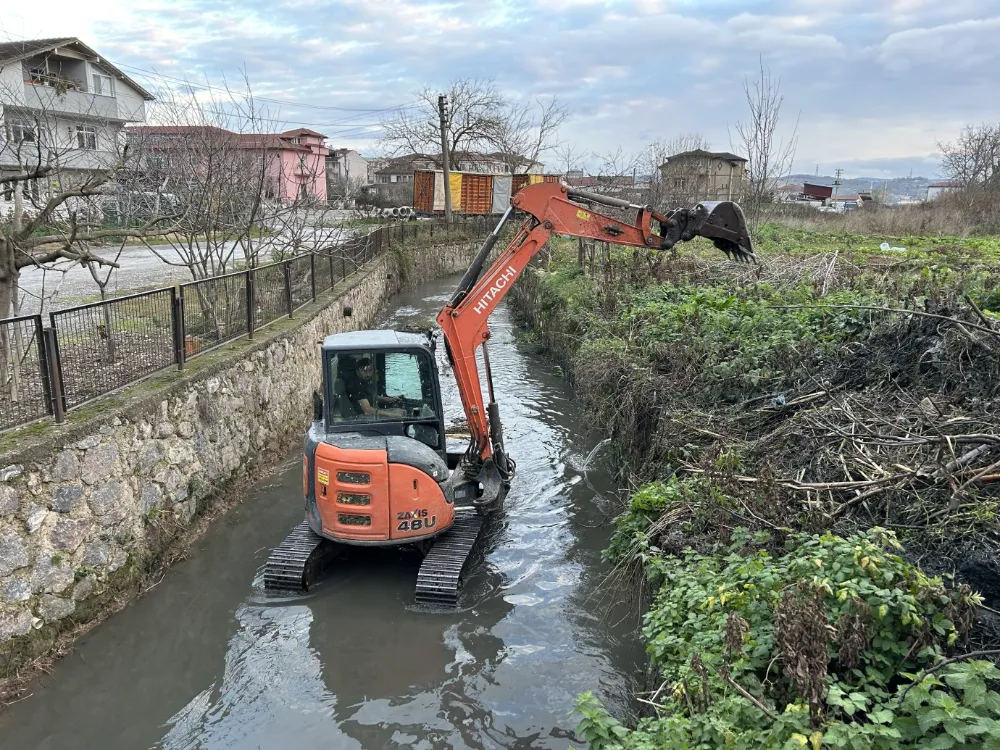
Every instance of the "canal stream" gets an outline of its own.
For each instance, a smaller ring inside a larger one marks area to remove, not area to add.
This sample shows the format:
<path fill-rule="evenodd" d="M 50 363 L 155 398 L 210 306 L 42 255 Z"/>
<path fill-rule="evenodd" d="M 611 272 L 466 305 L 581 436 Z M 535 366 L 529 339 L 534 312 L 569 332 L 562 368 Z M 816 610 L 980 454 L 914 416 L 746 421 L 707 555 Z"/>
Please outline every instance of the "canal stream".
<path fill-rule="evenodd" d="M 247 499 L 218 522 L 151 592 L 91 632 L 21 701 L 0 714 L 0 748 L 50 750 L 69 748 L 199 750 L 222 748 L 564 748 L 576 745 L 574 699 L 590 689 L 620 714 L 642 662 L 635 612 L 619 601 L 600 556 L 610 537 L 613 487 L 596 458 L 587 461 L 596 443 L 567 385 L 551 373 L 551 365 L 515 342 L 508 311 L 502 307 L 492 318 L 491 358 L 509 451 L 519 464 L 503 517 L 490 525 L 481 557 L 474 560 L 457 612 L 426 612 L 412 603 L 419 556 L 400 550 L 364 550 L 339 563 L 307 597 L 274 603 L 263 598 L 259 573 L 269 552 L 302 517 L 301 458 L 293 454 L 273 476 L 247 490 Z M 384 327 L 430 326 L 458 279 L 434 281 L 395 299 L 381 322 Z M 449 419 L 462 414 L 457 389 L 439 346 L 444 397 Z"/>

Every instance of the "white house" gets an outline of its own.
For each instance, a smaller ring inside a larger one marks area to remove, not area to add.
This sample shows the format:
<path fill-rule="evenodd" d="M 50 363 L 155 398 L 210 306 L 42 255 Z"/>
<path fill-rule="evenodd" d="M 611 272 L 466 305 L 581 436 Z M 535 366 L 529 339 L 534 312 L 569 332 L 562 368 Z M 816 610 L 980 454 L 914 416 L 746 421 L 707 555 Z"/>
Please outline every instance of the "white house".
<path fill-rule="evenodd" d="M 327 179 L 332 178 L 346 180 L 358 180 L 362 183 L 368 182 L 368 160 L 353 149 L 341 148 L 339 149 L 331 149 L 327 158 Z"/>
<path fill-rule="evenodd" d="M 99 169 L 107 169 L 120 160 L 123 125 L 145 121 L 145 104 L 155 97 L 77 38 L 54 38 L 0 43 L 0 213 L 5 213 L 13 204 L 13 185 L 3 182 L 3 175 L 48 165 L 53 170 L 43 179 L 19 183 L 20 189 L 37 199 L 40 194 Z"/>
<path fill-rule="evenodd" d="M 368 183 L 369 163 L 367 159 L 359 154 L 356 150 L 344 148 L 331 148 L 326 158 L 327 200 L 349 201 L 356 197 L 364 185 Z"/>

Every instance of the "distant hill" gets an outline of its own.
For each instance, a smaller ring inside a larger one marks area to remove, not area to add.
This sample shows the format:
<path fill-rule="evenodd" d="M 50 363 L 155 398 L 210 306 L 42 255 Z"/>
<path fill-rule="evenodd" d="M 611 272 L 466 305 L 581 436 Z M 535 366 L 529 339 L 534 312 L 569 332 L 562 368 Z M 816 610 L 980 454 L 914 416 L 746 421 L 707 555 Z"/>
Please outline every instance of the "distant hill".
<path fill-rule="evenodd" d="M 928 184 L 935 181 L 924 177 L 904 177 L 889 179 L 857 178 L 842 178 L 837 193 L 843 195 L 850 195 L 880 189 L 886 186 L 890 197 L 924 199 L 926 195 Z M 821 176 L 802 174 L 793 174 L 787 180 L 787 184 L 801 184 L 805 182 L 816 184 L 833 186 L 836 177 L 831 176 Z"/>

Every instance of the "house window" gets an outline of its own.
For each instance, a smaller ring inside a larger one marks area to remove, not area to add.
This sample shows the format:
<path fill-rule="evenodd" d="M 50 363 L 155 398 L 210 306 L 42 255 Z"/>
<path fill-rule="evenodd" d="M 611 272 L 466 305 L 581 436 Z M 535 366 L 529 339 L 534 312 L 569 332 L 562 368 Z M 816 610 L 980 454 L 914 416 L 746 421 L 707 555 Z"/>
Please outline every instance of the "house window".
<path fill-rule="evenodd" d="M 97 95 L 110 97 L 114 97 L 114 84 L 113 80 L 110 76 L 96 73 L 92 75 L 93 83 L 93 93 Z"/>
<path fill-rule="evenodd" d="M 97 134 L 95 126 L 81 125 L 76 127 L 76 132 L 77 148 L 85 150 L 97 150 Z"/>
<path fill-rule="evenodd" d="M 396 183 L 398 180 L 398 175 L 391 175 L 390 178 L 390 182 L 392 183 Z"/>
<path fill-rule="evenodd" d="M 306 171 L 307 167 L 306 166 L 306 157 L 303 155 L 299 155 L 299 167 L 301 171 Z"/>
<path fill-rule="evenodd" d="M 10 122 L 9 129 L 9 137 L 11 142 L 16 144 L 27 142 L 35 142 L 36 138 L 36 131 L 35 124 L 27 121 L 15 121 Z"/>

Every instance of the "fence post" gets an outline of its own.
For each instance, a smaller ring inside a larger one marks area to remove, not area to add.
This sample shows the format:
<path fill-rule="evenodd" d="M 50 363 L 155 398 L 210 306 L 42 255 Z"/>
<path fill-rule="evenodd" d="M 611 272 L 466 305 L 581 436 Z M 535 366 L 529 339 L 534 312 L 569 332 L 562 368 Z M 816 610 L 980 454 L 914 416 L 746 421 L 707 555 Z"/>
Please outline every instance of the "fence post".
<path fill-rule="evenodd" d="M 252 270 L 248 269 L 245 273 L 245 286 L 246 306 L 247 322 L 248 340 L 254 339 L 255 325 L 255 307 L 254 278 Z"/>
<path fill-rule="evenodd" d="M 315 252 L 310 252 L 310 271 L 311 287 L 312 301 L 316 301 L 316 283 Z"/>
<path fill-rule="evenodd" d="M 38 352 L 41 381 L 43 389 L 43 396 L 46 407 L 46 412 L 50 415 L 54 413 L 54 406 L 52 398 L 52 388 L 50 380 L 51 373 L 49 368 L 47 352 L 44 337 L 44 330 L 41 315 L 36 315 L 32 317 L 35 330 L 34 338 Z"/>
<path fill-rule="evenodd" d="M 170 287 L 170 298 L 175 361 L 178 370 L 183 370 L 186 356 L 186 336 L 184 314 L 184 286 L 180 285 L 180 295 L 177 286 Z"/>
<path fill-rule="evenodd" d="M 329 256 L 328 257 L 329 267 L 330 289 L 335 285 L 335 277 L 333 253 L 332 248 Z"/>
<path fill-rule="evenodd" d="M 46 351 L 46 356 L 49 372 L 49 380 L 51 384 L 52 404 L 52 412 L 57 423 L 62 423 L 65 419 L 66 406 L 63 393 L 63 384 L 56 329 L 51 327 L 43 330 L 43 341 Z"/>
<path fill-rule="evenodd" d="M 291 292 L 290 267 L 290 261 L 285 261 L 282 265 L 284 281 L 284 287 L 287 306 L 287 313 L 289 318 L 293 318 L 293 302 Z"/>

